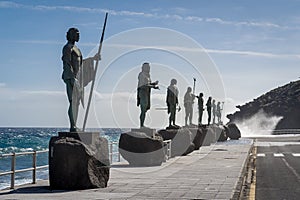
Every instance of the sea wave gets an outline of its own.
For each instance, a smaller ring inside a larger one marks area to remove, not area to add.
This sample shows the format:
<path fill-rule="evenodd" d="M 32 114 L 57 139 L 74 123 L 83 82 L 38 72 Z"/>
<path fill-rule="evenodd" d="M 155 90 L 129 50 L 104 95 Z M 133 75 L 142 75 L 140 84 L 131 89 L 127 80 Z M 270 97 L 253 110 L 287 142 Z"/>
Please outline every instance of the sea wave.
<path fill-rule="evenodd" d="M 38 146 L 34 148 L 23 148 L 12 146 L 4 148 L 0 148 L 0 155 L 3 154 L 14 153 L 29 152 L 36 151 L 40 151 L 49 150 L 47 149 L 49 148 L 45 147 Z"/>

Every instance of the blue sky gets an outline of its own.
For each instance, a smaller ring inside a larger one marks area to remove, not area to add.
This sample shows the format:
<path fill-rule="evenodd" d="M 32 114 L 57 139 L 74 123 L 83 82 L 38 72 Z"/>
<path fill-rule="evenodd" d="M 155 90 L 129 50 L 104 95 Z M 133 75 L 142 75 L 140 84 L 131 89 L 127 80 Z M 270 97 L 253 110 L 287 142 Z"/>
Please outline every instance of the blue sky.
<path fill-rule="evenodd" d="M 53 0 L 49 1 L 35 0 L 16 0 L 14 1 L 0 1 L 0 43 L 1 60 L 0 69 L 0 126 L 69 126 L 66 113 L 67 107 L 67 100 L 65 94 L 65 87 L 61 79 L 62 66 L 61 59 L 61 50 L 66 41 L 65 34 L 68 28 L 75 26 L 81 31 L 81 37 L 78 44 L 84 56 L 88 56 L 96 46 L 99 40 L 105 12 L 109 13 L 106 35 L 107 39 L 125 31 L 147 27 L 157 27 L 177 31 L 199 44 L 205 49 L 220 74 L 226 98 L 218 100 L 227 102 L 227 112 L 234 112 L 234 105 L 244 103 L 276 87 L 298 79 L 299 75 L 300 53 L 300 0 L 262 0 L 243 1 L 231 0 L 164 0 L 142 1 L 135 0 L 113 1 L 92 0 L 82 1 Z M 121 68 L 120 64 L 107 70 L 106 82 L 102 82 L 97 91 L 104 94 L 108 94 L 112 92 L 111 88 L 116 88 L 112 77 L 118 78 L 125 71 L 129 71 L 138 66 L 145 60 L 158 63 L 173 65 L 176 70 L 184 74 L 185 83 L 179 85 L 180 93 L 183 97 L 186 86 L 191 85 L 193 74 L 176 67 L 176 63 L 164 53 L 160 54 L 143 51 L 128 57 L 123 56 L 126 67 Z M 96 127 L 100 126 L 107 127 L 116 125 L 114 120 L 94 121 L 93 118 L 101 118 L 101 106 L 95 111 L 99 116 L 91 115 L 90 126 Z M 138 108 L 134 108 L 133 119 L 126 125 L 136 126 L 138 118 Z M 147 35 L 137 35 L 136 40 L 148 40 Z M 197 87 L 197 92 L 204 91 L 205 87 L 199 83 Z M 159 73 L 159 68 L 153 68 L 153 75 Z M 165 95 L 165 89 L 153 93 Z M 105 44 L 103 50 L 103 63 L 105 63 Z M 152 114 L 153 119 L 159 118 L 159 114 Z M 159 126 L 163 124 L 153 122 L 153 126 Z M 127 88 L 133 94 L 135 88 Z M 181 46 L 180 40 L 173 45 Z M 157 35 L 158 42 L 161 36 Z"/>

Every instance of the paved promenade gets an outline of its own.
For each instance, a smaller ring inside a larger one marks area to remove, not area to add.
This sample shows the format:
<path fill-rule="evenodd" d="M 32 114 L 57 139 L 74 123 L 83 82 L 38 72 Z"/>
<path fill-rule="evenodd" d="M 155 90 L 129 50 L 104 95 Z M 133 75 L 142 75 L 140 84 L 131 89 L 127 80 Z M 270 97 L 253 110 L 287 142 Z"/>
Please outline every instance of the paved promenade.
<path fill-rule="evenodd" d="M 202 147 L 198 150 L 186 156 L 172 158 L 161 166 L 157 167 L 130 167 L 125 163 L 116 164 L 112 166 L 110 177 L 107 188 L 94 189 L 77 191 L 50 191 L 48 188 L 48 181 L 39 181 L 38 184 L 32 185 L 32 184 L 20 187 L 13 191 L 0 191 L 0 199 L 12 200 L 53 199 L 70 199 L 74 200 L 79 199 L 170 199 L 235 199 L 238 194 L 241 183 L 241 177 L 243 174 L 244 166 L 247 161 L 252 145 L 252 140 L 248 139 L 241 139 L 238 141 L 230 141 L 219 143 L 206 147 Z"/>

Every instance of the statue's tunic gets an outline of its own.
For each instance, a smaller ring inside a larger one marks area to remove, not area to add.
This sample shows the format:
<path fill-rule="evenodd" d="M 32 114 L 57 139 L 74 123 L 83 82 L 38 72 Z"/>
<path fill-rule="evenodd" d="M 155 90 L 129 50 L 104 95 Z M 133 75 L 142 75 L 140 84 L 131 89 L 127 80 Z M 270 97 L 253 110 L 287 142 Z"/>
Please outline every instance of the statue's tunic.
<path fill-rule="evenodd" d="M 150 98 L 151 88 L 151 84 L 150 73 L 140 72 L 138 76 L 138 84 L 137 101 L 137 106 L 139 106 L 140 105 L 143 110 L 149 110 L 150 108 Z"/>
<path fill-rule="evenodd" d="M 194 102 L 194 98 L 196 98 L 190 93 L 192 92 L 186 92 L 184 96 L 184 106 L 189 109 L 193 109 L 192 108 Z"/>
<path fill-rule="evenodd" d="M 176 106 L 178 103 L 178 92 L 179 94 L 178 88 L 174 85 L 170 85 L 167 90 L 167 100 L 166 100 L 168 108 L 168 113 L 173 112 L 176 110 Z"/>

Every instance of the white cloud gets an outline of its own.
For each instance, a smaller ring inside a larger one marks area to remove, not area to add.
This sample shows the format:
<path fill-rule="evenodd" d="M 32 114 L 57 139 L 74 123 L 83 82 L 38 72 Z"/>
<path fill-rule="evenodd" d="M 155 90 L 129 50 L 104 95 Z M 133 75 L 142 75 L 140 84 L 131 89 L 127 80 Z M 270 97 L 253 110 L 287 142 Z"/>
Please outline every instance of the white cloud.
<path fill-rule="evenodd" d="M 186 19 L 184 20 L 191 21 L 202 22 L 203 20 L 203 18 L 194 16 L 189 16 L 184 18 Z"/>
<path fill-rule="evenodd" d="M 299 59 L 300 57 L 300 55 L 296 54 L 278 54 L 262 52 L 249 51 L 245 51 L 229 50 L 224 50 L 210 49 L 205 50 L 209 53 L 222 54 L 229 54 L 238 55 L 255 56 L 260 57 L 277 58 L 295 58 Z"/>
<path fill-rule="evenodd" d="M 0 81 L 0 88 L 2 88 L 6 86 L 6 83 L 1 83 Z"/>
<path fill-rule="evenodd" d="M 233 50 L 209 49 L 205 49 L 193 48 L 177 46 L 147 46 L 147 48 L 167 49 L 170 50 L 178 51 L 193 52 L 202 52 L 204 51 L 211 54 L 229 54 L 233 55 L 250 56 L 261 57 L 272 58 L 289 59 L 293 58 L 296 59 L 300 59 L 300 55 L 298 54 L 276 54 L 267 52 L 247 51 Z M 140 48 L 145 48 L 145 46 L 138 45 L 132 44 L 109 44 L 106 46 L 108 46 L 116 48 L 118 47 L 123 48 L 135 49 Z"/>
<path fill-rule="evenodd" d="M 196 16 L 188 16 L 186 17 L 182 15 L 186 12 L 184 8 L 175 8 L 175 12 L 179 14 L 164 14 L 160 15 L 156 13 L 152 14 L 152 13 L 139 12 L 135 11 L 121 10 L 103 9 L 95 8 L 82 7 L 68 6 L 58 6 L 32 5 L 28 5 L 6 1 L 2 1 L 0 4 L 0 8 L 21 8 L 35 10 L 43 10 L 47 11 L 58 10 L 63 10 L 73 12 L 101 13 L 106 13 L 107 11 L 110 15 L 123 16 L 139 16 L 148 18 L 167 19 L 180 20 L 189 21 L 202 22 L 213 23 L 217 23 L 223 25 L 245 26 L 258 27 L 266 28 L 289 29 L 299 29 L 296 27 L 289 27 L 269 22 L 245 21 L 230 21 L 215 17 L 207 18 Z"/>
<path fill-rule="evenodd" d="M 66 97 L 66 92 L 62 91 L 41 90 L 18 90 L 10 88 L 5 87 L 5 83 L 4 86 L 1 86 L 1 82 L 0 85 L 0 89 L 1 87 L 6 89 L 0 90 L 1 101 L 4 102 L 9 102 L 13 101 L 16 102 L 24 100 L 25 101 L 26 99 L 26 102 L 35 102 L 38 98 L 39 100 L 44 99 L 44 101 L 48 101 L 48 97 L 50 100 L 51 98 L 60 99 L 63 97 Z"/>
<path fill-rule="evenodd" d="M 20 43 L 31 44 L 40 44 L 55 45 L 63 45 L 66 43 L 64 42 L 57 41 L 45 40 L 21 40 L 17 41 L 11 41 L 14 42 Z M 80 43 L 80 46 L 94 47 L 99 44 L 93 43 Z"/>
<path fill-rule="evenodd" d="M 185 8 L 179 7 L 174 7 L 176 8 L 171 8 L 172 11 L 179 14 L 186 14 L 190 12 L 190 10 Z"/>
<path fill-rule="evenodd" d="M 208 53 L 215 54 L 227 54 L 236 55 L 253 56 L 257 57 L 278 58 L 282 58 L 289 59 L 291 58 L 300 59 L 300 54 L 278 54 L 266 52 L 248 51 L 232 50 L 228 49 L 223 50 L 219 49 L 208 49 L 202 50 L 198 48 L 190 48 L 178 46 L 147 46 L 147 48 L 152 48 L 165 49 L 177 51 L 196 52 L 202 52 L 204 51 Z M 19 41 L 16 41 L 20 43 L 37 44 L 63 45 L 65 43 L 64 42 L 36 40 L 23 40 Z M 111 47 L 118 48 L 116 47 L 134 49 L 141 48 L 145 48 L 145 46 L 138 45 L 132 44 L 108 44 L 106 45 Z M 94 47 L 99 44 L 93 43 L 80 43 L 80 46 L 85 46 Z M 0 87 L 2 86 L 3 87 L 0 82 Z"/>
<path fill-rule="evenodd" d="M 41 44 L 56 45 L 62 45 L 65 43 L 63 42 L 56 41 L 44 40 L 20 40 L 16 42 L 20 43 L 35 44 Z"/>
<path fill-rule="evenodd" d="M 60 126 L 67 127 L 68 125 L 67 111 L 68 107 L 68 101 L 65 92 L 61 91 L 54 91 L 42 90 L 36 91 L 32 90 L 22 91 L 6 87 L 5 90 L 0 90 L 0 111 L 0 126 L 49 126 L 53 127 Z"/>
<path fill-rule="evenodd" d="M 284 26 L 280 26 L 280 25 L 268 22 L 262 22 L 244 21 L 232 21 L 224 20 L 220 18 L 206 18 L 205 21 L 207 22 L 218 23 L 224 25 L 244 26 L 262 27 L 269 28 L 277 28 L 288 29 L 288 27 Z"/>
<path fill-rule="evenodd" d="M 37 91 L 22 91 L 21 94 L 30 95 L 45 96 L 60 96 L 65 95 L 65 92 L 61 91 L 57 91 L 43 90 L 39 90 Z"/>
<path fill-rule="evenodd" d="M 19 8 L 24 6 L 22 4 L 18 4 L 13 2 L 7 1 L 1 1 L 0 3 L 0 7 L 3 8 Z"/>

